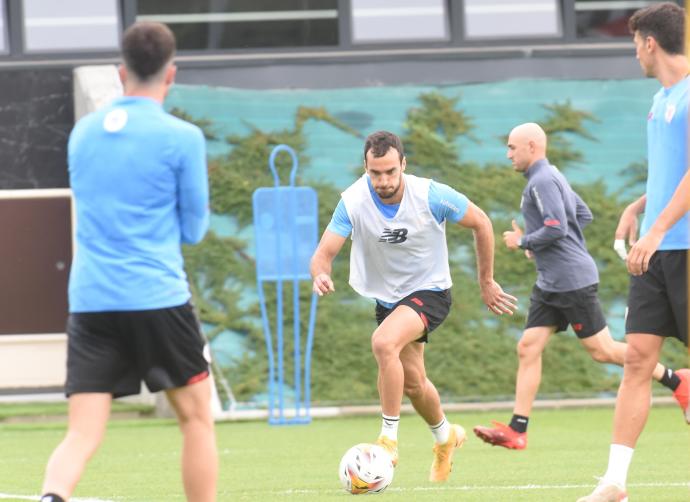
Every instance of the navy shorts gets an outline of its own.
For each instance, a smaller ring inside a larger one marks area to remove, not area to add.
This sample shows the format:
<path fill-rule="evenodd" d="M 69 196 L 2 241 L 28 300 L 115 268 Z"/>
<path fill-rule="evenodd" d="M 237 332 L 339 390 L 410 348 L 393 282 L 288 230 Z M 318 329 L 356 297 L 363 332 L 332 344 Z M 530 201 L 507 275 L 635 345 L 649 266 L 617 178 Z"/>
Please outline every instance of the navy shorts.
<path fill-rule="evenodd" d="M 598 297 L 598 283 L 577 290 L 562 292 L 554 292 L 544 291 L 535 285 L 531 293 L 529 310 L 525 328 L 555 326 L 557 332 L 565 331 L 570 324 L 578 338 L 583 339 L 594 335 L 606 327 L 607 325 Z"/>
<path fill-rule="evenodd" d="M 450 289 L 442 291 L 424 290 L 415 292 L 407 296 L 398 302 L 390 309 L 383 306 L 377 302 L 375 313 L 377 323 L 380 325 L 391 312 L 397 307 L 401 305 L 405 305 L 413 309 L 420 317 L 425 327 L 424 335 L 415 341 L 423 343 L 428 341 L 428 334 L 439 326 L 445 319 L 449 312 L 452 301 Z"/>
<path fill-rule="evenodd" d="M 68 342 L 66 396 L 77 393 L 109 393 L 116 397 L 138 394 L 143 380 L 151 392 L 180 387 L 197 382 L 209 376 L 209 353 L 191 302 L 180 306 L 153 310 L 70 313 L 67 324 Z"/>
<path fill-rule="evenodd" d="M 651 258 L 647 272 L 639 276 L 631 276 L 628 300 L 628 313 L 626 319 L 626 333 L 652 334 L 664 337 L 675 337 L 688 346 L 688 283 L 687 250 L 674 250 L 672 251 L 657 251 Z"/>

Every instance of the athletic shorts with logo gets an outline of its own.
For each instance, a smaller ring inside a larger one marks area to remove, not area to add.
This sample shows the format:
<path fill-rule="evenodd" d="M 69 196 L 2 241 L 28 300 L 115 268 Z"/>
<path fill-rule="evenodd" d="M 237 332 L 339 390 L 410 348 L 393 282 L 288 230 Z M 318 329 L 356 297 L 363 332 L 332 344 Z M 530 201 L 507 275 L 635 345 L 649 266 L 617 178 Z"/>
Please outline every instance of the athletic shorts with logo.
<path fill-rule="evenodd" d="M 139 394 L 142 380 L 151 392 L 180 387 L 197 382 L 209 376 L 209 361 L 208 350 L 192 305 L 188 302 L 183 305 L 169 308 L 135 311 L 120 311 L 71 313 L 67 323 L 68 342 L 66 395 L 90 392 L 109 393 L 116 397 Z"/>
<path fill-rule="evenodd" d="M 450 289 L 441 291 L 423 290 L 415 292 L 407 296 L 398 302 L 389 309 L 381 305 L 377 301 L 375 311 L 376 321 L 380 325 L 391 312 L 401 305 L 405 305 L 413 309 L 420 317 L 425 327 L 423 336 L 417 339 L 416 342 L 423 343 L 428 342 L 428 334 L 438 327 L 445 319 L 449 312 L 452 301 Z"/>
<path fill-rule="evenodd" d="M 554 292 L 544 291 L 535 285 L 531 293 L 529 310 L 525 328 L 556 326 L 556 332 L 565 331 L 570 324 L 578 338 L 582 339 L 594 335 L 603 329 L 607 324 L 598 297 L 598 283 L 580 289 L 564 292 Z"/>
<path fill-rule="evenodd" d="M 688 254 L 687 250 L 673 250 L 669 251 L 657 251 L 651 258 L 647 272 L 639 276 L 631 276 L 628 300 L 628 311 L 626 319 L 626 333 L 651 334 L 664 337 L 675 337 L 688 346 L 688 269 L 687 264 Z"/>

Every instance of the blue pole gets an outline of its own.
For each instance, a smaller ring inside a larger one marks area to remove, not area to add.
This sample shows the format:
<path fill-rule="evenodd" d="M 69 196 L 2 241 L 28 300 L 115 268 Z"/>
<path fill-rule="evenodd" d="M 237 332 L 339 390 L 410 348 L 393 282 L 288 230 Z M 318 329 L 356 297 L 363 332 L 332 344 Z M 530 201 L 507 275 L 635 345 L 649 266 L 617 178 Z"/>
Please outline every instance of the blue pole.
<path fill-rule="evenodd" d="M 284 413 L 284 357 L 283 350 L 284 346 L 283 335 L 283 293 L 281 249 L 281 234 L 280 223 L 282 220 L 279 213 L 280 201 L 280 195 L 281 190 L 276 190 L 275 195 L 276 200 L 274 206 L 274 216 L 276 224 L 276 246 L 277 266 L 276 291 L 277 295 L 276 302 L 276 333 L 277 337 L 276 341 L 278 370 L 278 393 L 279 415 L 278 423 L 284 423 L 285 418 Z"/>
<path fill-rule="evenodd" d="M 257 283 L 258 294 L 261 312 L 264 335 L 267 349 L 269 377 L 268 380 L 268 409 L 269 421 L 273 415 L 275 403 L 274 401 L 275 393 L 275 365 L 271 333 L 266 308 L 266 304 L 262 281 L 258 278 Z"/>
<path fill-rule="evenodd" d="M 318 298 L 317 293 L 312 293 L 308 331 L 305 350 L 304 375 L 304 405 L 305 411 L 308 421 L 311 421 L 310 412 L 310 394 L 311 372 L 311 360 L 313 344 L 315 320 L 316 320 L 316 310 Z"/>

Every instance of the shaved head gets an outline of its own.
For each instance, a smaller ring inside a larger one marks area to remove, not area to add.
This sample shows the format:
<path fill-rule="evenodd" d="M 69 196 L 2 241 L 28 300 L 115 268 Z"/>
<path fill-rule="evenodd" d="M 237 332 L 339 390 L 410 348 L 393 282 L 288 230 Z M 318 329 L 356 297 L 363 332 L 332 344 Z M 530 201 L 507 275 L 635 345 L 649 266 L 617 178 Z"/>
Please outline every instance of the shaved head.
<path fill-rule="evenodd" d="M 531 123 L 525 123 L 517 126 L 511 131 L 510 136 L 515 138 L 516 140 L 524 142 L 533 142 L 536 147 L 540 148 L 545 155 L 546 150 L 547 140 L 546 134 L 542 128 L 536 123 L 529 122 Z"/>
<path fill-rule="evenodd" d="M 513 163 L 514 169 L 520 172 L 525 171 L 535 162 L 546 157 L 547 137 L 545 132 L 537 123 L 524 123 L 513 128 L 509 135 L 508 142 L 508 151 L 507 156 Z"/>

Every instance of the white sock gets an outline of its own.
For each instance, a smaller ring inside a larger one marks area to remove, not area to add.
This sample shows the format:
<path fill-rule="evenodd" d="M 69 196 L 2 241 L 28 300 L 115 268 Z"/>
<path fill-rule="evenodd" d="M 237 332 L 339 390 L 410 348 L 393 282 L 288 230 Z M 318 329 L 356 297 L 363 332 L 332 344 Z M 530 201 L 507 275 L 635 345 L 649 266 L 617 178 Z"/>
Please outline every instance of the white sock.
<path fill-rule="evenodd" d="M 441 422 L 435 425 L 429 427 L 435 439 L 437 444 L 443 444 L 447 443 L 449 439 L 450 429 L 450 425 L 444 416 Z"/>
<path fill-rule="evenodd" d="M 398 429 L 400 418 L 400 416 L 388 416 L 382 413 L 382 426 L 380 435 L 390 439 L 397 442 Z"/>
<path fill-rule="evenodd" d="M 634 449 L 623 445 L 615 444 L 611 444 L 610 449 L 608 468 L 603 478 L 606 481 L 615 483 L 623 487 L 625 487 L 627 479 L 627 475 L 634 451 Z"/>

